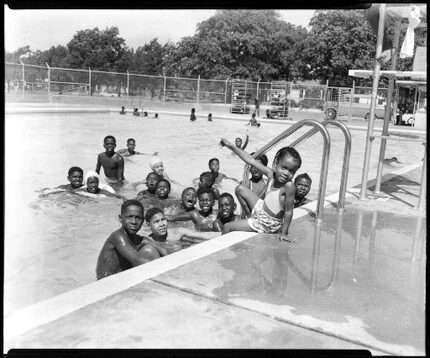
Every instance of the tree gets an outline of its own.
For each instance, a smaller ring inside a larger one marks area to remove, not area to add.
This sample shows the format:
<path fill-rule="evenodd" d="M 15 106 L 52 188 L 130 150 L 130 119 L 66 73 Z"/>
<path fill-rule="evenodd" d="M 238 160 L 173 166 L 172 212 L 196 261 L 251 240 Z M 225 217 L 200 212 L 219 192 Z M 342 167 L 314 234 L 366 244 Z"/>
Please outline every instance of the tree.
<path fill-rule="evenodd" d="M 176 68 L 181 75 L 185 76 L 224 79 L 229 76 L 234 77 L 246 78 L 254 80 L 269 80 L 279 78 L 288 78 L 291 62 L 294 57 L 295 43 L 306 36 L 306 29 L 294 26 L 281 20 L 279 14 L 273 10 L 220 10 L 209 19 L 198 24 L 196 34 L 192 37 L 184 37 L 178 46 L 175 56 Z"/>
<path fill-rule="evenodd" d="M 139 47 L 135 50 L 131 58 L 130 68 L 129 70 L 141 73 L 153 75 L 161 75 L 163 71 L 163 46 L 159 43 L 157 38 L 155 38 L 149 42 L 149 43 Z"/>
<path fill-rule="evenodd" d="M 125 40 L 119 36 L 119 31 L 117 27 L 106 28 L 105 30 L 101 31 L 97 28 L 78 31 L 67 45 L 69 52 L 69 62 L 72 67 L 77 68 L 88 68 L 109 71 L 116 71 L 121 64 L 122 57 L 126 51 Z"/>
<path fill-rule="evenodd" d="M 353 68 L 358 69 L 371 69 L 375 53 L 376 38 L 370 26 L 364 17 L 363 10 L 320 10 L 315 13 L 310 22 L 311 29 L 307 37 L 299 46 L 301 56 L 298 60 L 296 68 L 296 73 L 300 73 L 302 79 L 318 79 L 324 81 L 328 79 L 343 79 L 348 78 L 348 70 Z"/>

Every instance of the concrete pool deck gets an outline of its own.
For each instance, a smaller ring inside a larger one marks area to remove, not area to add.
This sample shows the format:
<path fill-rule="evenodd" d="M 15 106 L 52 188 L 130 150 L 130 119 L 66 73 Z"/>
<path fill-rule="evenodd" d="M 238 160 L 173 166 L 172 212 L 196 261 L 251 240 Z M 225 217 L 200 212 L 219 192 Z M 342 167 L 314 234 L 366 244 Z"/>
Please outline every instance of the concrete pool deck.
<path fill-rule="evenodd" d="M 387 195 L 364 201 L 358 200 L 358 188 L 348 189 L 345 211 L 340 216 L 334 208 L 337 195 L 327 196 L 323 222 L 318 225 L 312 218 L 315 202 L 296 210 L 290 233 L 298 243 L 279 243 L 274 236 L 240 232 L 222 236 L 152 262 L 73 290 L 12 313 L 5 318 L 5 352 L 10 348 L 242 348 L 299 349 L 367 349 L 377 355 L 425 355 L 425 331 L 426 213 L 412 209 L 418 202 L 421 167 L 419 163 L 384 176 L 381 190 Z"/>

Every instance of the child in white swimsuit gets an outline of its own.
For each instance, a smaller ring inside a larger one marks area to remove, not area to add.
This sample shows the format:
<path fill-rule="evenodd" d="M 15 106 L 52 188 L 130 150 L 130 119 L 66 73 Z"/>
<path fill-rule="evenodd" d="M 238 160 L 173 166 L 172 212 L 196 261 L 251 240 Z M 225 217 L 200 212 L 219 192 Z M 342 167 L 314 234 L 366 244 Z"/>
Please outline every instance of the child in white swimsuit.
<path fill-rule="evenodd" d="M 253 166 L 265 174 L 270 180 L 264 200 L 250 189 L 242 185 L 237 186 L 235 190 L 238 200 L 242 207 L 247 209 L 252 214 L 250 218 L 228 223 L 223 226 L 223 234 L 233 231 L 254 231 L 260 233 L 279 233 L 279 239 L 282 241 L 292 241 L 287 237 L 290 224 L 292 219 L 294 200 L 296 189 L 292 180 L 294 175 L 301 165 L 301 158 L 299 153 L 292 147 L 284 147 L 279 150 L 275 156 L 273 169 L 264 165 L 249 154 L 234 145 L 225 139 L 221 139 L 221 145 L 230 149 L 249 165 Z"/>

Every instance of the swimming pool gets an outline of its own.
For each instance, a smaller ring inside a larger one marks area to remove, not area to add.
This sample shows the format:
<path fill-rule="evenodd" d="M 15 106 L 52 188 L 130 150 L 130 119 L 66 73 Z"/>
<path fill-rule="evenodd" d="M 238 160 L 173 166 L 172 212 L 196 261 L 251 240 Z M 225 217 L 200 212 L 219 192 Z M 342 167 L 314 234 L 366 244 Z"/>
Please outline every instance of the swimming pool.
<path fill-rule="evenodd" d="M 228 150 L 219 147 L 218 143 L 221 136 L 233 140 L 239 136 L 244 139 L 245 131 L 249 129 L 250 141 L 247 148 L 248 152 L 256 150 L 286 129 L 284 122 L 265 124 L 258 128 L 250 128 L 240 121 L 218 120 L 215 115 L 212 123 L 202 119 L 203 115 L 198 116 L 199 120 L 193 123 L 183 116 L 163 115 L 158 119 L 95 113 L 91 114 L 55 114 L 7 115 L 5 119 L 6 134 L 5 139 L 5 198 L 6 202 L 5 225 L 5 314 L 14 310 L 62 293 L 95 280 L 95 266 L 98 254 L 108 235 L 119 227 L 118 217 L 121 200 L 108 198 L 86 199 L 79 201 L 66 195 L 53 200 L 39 199 L 37 190 L 47 187 L 53 187 L 66 182 L 68 168 L 75 165 L 82 167 L 86 171 L 95 168 L 98 153 L 103 151 L 103 138 L 110 134 L 117 138 L 117 149 L 125 148 L 126 140 L 131 137 L 135 138 L 137 151 L 149 153 L 159 151 L 170 177 L 187 186 L 202 172 L 208 170 L 208 160 L 213 157 L 220 158 L 220 171 L 232 177 L 242 178 L 243 162 Z M 303 164 L 298 173 L 306 172 L 314 179 L 310 197 L 315 199 L 318 188 L 321 157 L 322 139 L 317 135 L 296 147 L 302 156 Z M 337 192 L 339 188 L 343 149 L 343 134 L 334 128 L 328 128 L 332 142 L 326 194 Z M 365 132 L 353 131 L 351 161 L 348 184 L 349 188 L 360 183 L 365 145 Z M 423 155 L 423 145 L 413 142 L 388 142 L 386 157 L 396 156 L 404 166 L 420 161 Z M 133 182 L 143 179 L 149 171 L 148 156 L 138 156 L 126 162 L 125 176 L 128 181 Z M 369 178 L 376 176 L 376 165 L 380 143 L 374 142 Z M 271 150 L 268 154 L 270 163 L 277 149 L 304 133 L 303 129 Z M 226 181 L 223 188 L 231 192 L 236 184 Z M 131 198 L 137 191 L 125 190 L 124 194 Z M 174 186 L 174 192 L 179 195 L 179 188 Z"/>

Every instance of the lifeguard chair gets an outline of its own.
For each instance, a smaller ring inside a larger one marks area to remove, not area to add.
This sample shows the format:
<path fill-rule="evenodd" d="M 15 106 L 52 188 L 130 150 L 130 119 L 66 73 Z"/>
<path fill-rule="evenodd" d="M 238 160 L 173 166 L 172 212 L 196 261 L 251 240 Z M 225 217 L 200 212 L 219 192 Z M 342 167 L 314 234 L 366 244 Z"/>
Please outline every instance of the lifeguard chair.
<path fill-rule="evenodd" d="M 247 81 L 240 79 L 233 79 L 232 84 L 232 101 L 231 99 L 232 106 L 230 110 L 231 113 L 248 114 L 250 113 L 250 106 L 248 106 L 248 100 L 251 96 L 251 94 L 247 87 Z"/>
<path fill-rule="evenodd" d="M 270 91 L 270 117 L 275 118 L 286 118 L 288 115 L 288 110 L 287 87 L 287 81 L 272 81 Z"/>

